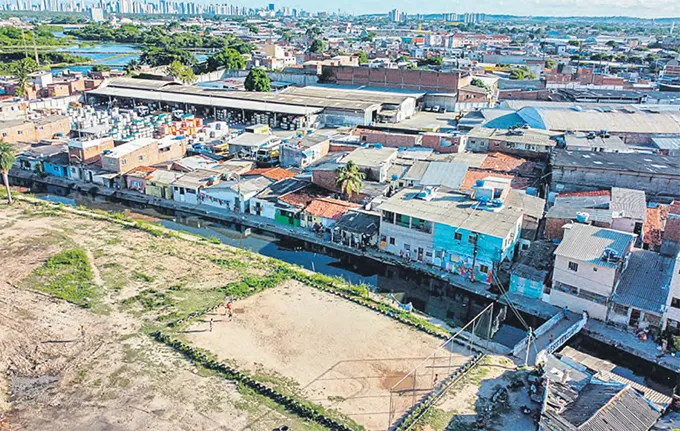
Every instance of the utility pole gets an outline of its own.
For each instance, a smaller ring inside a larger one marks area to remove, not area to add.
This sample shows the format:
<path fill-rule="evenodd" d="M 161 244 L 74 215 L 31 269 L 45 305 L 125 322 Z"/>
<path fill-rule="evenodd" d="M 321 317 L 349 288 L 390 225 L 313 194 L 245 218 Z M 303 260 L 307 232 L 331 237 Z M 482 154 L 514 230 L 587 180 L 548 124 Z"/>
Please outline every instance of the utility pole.
<path fill-rule="evenodd" d="M 36 42 L 36 35 L 34 30 L 32 31 L 33 39 L 33 43 L 35 59 L 37 66 L 40 66 Z"/>
<path fill-rule="evenodd" d="M 21 29 L 21 31 L 23 44 L 25 53 L 25 58 L 28 58 L 28 54 L 27 47 L 26 43 L 24 30 L 22 26 Z"/>
<path fill-rule="evenodd" d="M 527 341 L 527 345 L 525 357 L 525 362 L 524 367 L 528 367 L 529 354 L 533 336 L 533 329 L 529 326 Z"/>

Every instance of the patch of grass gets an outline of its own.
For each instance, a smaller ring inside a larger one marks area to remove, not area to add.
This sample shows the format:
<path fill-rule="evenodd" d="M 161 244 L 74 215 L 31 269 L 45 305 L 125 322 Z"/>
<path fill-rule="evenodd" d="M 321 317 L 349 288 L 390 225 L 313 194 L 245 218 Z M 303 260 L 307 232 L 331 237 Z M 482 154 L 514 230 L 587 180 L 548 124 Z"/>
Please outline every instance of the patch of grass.
<path fill-rule="evenodd" d="M 133 271 L 133 276 L 136 280 L 146 282 L 152 282 L 156 279 L 152 276 L 138 271 Z"/>
<path fill-rule="evenodd" d="M 95 296 L 95 287 L 91 267 L 85 251 L 81 249 L 70 249 L 58 253 L 51 257 L 42 267 L 35 270 L 32 275 L 28 277 L 24 284 L 36 289 L 55 296 L 85 308 L 91 307 Z"/>
<path fill-rule="evenodd" d="M 428 426 L 435 431 L 443 431 L 448 430 L 449 425 L 453 416 L 453 412 L 447 412 L 443 410 L 432 407 L 425 412 L 418 421 L 415 430 L 425 430 Z"/>
<path fill-rule="evenodd" d="M 175 303 L 172 298 L 164 292 L 160 292 L 154 289 L 145 289 L 138 294 L 122 301 L 122 304 L 129 306 L 138 303 L 144 311 L 150 311 L 171 306 Z"/>

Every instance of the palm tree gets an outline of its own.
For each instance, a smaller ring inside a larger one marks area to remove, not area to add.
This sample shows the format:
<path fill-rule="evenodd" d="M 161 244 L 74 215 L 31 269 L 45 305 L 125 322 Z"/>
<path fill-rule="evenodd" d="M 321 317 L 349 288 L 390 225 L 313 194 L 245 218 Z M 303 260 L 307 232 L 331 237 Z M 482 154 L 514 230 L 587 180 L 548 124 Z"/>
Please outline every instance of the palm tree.
<path fill-rule="evenodd" d="M 365 178 L 365 174 L 359 171 L 358 167 L 353 161 L 349 161 L 345 166 L 341 166 L 336 170 L 337 174 L 336 186 L 340 187 L 341 192 L 346 195 L 350 199 L 354 193 L 359 193 L 363 185 L 363 179 Z"/>
<path fill-rule="evenodd" d="M 16 160 L 14 154 L 14 150 L 12 146 L 4 142 L 0 142 L 0 172 L 2 173 L 3 181 L 5 185 L 8 197 L 9 204 L 12 204 L 12 198 L 9 185 L 8 173 L 12 166 Z"/>
<path fill-rule="evenodd" d="M 128 63 L 124 68 L 124 72 L 125 70 L 126 74 L 130 75 L 137 70 L 140 66 L 139 60 L 133 59 L 128 62 Z"/>

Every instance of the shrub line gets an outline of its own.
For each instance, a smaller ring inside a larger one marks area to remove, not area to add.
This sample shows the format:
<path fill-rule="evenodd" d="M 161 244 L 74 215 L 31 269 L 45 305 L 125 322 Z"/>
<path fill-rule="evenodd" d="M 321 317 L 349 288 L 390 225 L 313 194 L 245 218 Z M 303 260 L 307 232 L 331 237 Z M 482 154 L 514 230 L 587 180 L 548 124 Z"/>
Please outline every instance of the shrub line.
<path fill-rule="evenodd" d="M 155 340 L 168 346 L 181 353 L 193 362 L 203 367 L 216 372 L 225 378 L 236 382 L 249 388 L 259 394 L 267 397 L 304 419 L 312 420 L 321 425 L 327 427 L 333 431 L 356 431 L 364 428 L 360 427 L 353 428 L 330 417 L 321 406 L 312 403 L 300 401 L 282 393 L 254 379 L 248 375 L 230 366 L 212 359 L 205 353 L 191 346 L 160 331 L 156 331 L 150 334 Z"/>

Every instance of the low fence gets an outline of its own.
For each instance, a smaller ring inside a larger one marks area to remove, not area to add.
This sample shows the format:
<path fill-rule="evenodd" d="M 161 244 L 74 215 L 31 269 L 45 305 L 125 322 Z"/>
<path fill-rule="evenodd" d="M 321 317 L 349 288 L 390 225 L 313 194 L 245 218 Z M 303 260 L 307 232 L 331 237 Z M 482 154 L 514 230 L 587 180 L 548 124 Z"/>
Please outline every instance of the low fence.
<path fill-rule="evenodd" d="M 552 318 L 545 322 L 538 328 L 533 332 L 533 338 L 535 339 L 539 337 L 547 332 L 560 322 L 565 316 L 564 312 L 560 311 L 559 313 L 555 314 Z M 523 339 L 514 346 L 512 354 L 516 357 L 522 357 L 523 353 L 526 349 L 528 337 L 526 337 Z"/>

